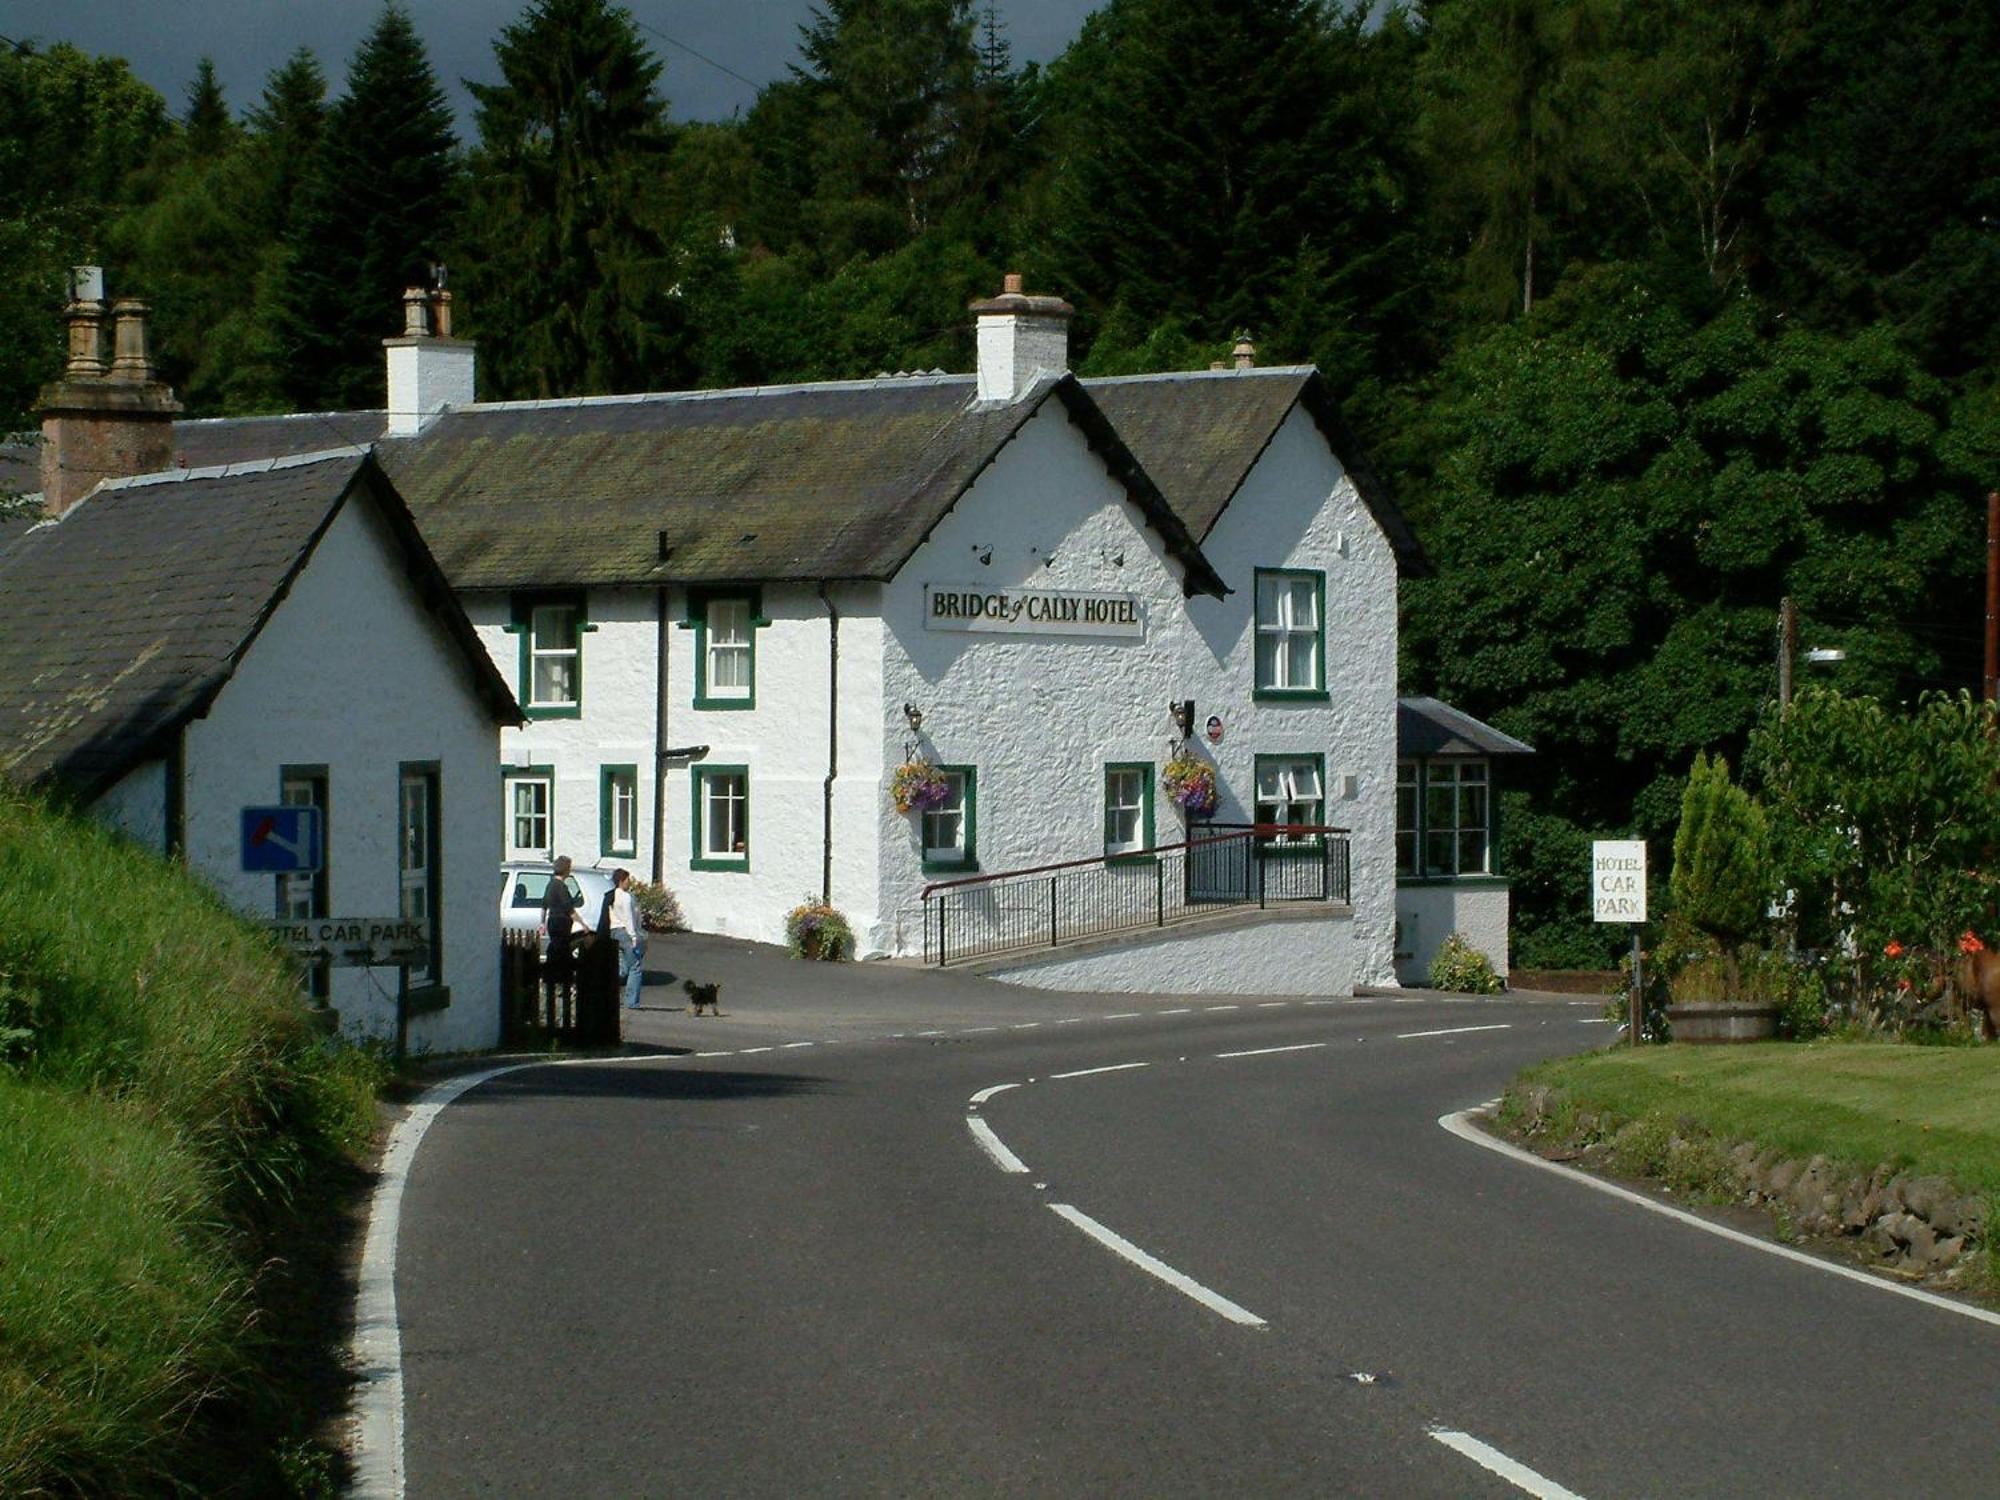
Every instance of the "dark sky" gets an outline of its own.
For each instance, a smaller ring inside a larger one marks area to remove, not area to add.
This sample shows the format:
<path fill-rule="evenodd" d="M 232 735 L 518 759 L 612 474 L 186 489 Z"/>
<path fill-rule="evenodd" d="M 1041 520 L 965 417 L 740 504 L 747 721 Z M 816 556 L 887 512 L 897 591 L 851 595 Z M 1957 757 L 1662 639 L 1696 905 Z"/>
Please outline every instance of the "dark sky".
<path fill-rule="evenodd" d="M 266 74 L 302 44 L 317 52 L 338 94 L 350 57 L 380 11 L 374 0 L 0 0 L 0 37 L 49 43 L 66 40 L 89 52 L 121 56 L 179 112 L 199 56 L 211 55 L 231 106 L 239 112 L 256 100 Z M 811 0 L 624 0 L 663 67 L 661 86 L 677 118 L 721 118 L 752 103 L 758 85 L 780 76 L 796 57 L 797 28 L 812 10 Z M 471 108 L 460 79 L 493 80 L 492 39 L 524 9 L 524 0 L 404 0 L 467 134 Z M 1099 0 L 1000 0 L 999 9 L 1017 62 L 1045 61 L 1061 51 Z"/>

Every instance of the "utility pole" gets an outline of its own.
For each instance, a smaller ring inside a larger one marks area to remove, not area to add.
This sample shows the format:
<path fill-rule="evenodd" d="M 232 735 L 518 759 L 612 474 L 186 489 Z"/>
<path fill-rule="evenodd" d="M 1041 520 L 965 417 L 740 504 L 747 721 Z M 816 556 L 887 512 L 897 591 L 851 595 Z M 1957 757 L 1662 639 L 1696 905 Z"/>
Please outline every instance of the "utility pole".
<path fill-rule="evenodd" d="M 2000 702 L 2000 491 L 1992 491 L 1988 497 L 1987 542 L 1987 580 L 1984 653 L 1984 699 L 1989 703 Z"/>
<path fill-rule="evenodd" d="M 1778 640 L 1778 698 L 1780 710 L 1788 708 L 1792 700 L 1794 667 L 1797 654 L 1798 620 L 1795 602 L 1789 597 L 1785 597 L 1780 604 Z M 1993 606 L 1989 597 L 1989 621 Z"/>

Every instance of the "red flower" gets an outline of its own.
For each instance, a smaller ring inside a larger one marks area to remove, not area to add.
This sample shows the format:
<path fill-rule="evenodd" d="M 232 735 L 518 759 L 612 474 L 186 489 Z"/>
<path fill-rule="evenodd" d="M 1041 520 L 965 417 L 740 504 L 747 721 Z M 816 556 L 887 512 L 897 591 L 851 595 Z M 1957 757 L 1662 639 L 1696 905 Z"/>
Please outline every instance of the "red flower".
<path fill-rule="evenodd" d="M 1897 988 L 1899 992 L 1906 992 L 1912 989 L 1912 982 L 1908 979 L 1903 979 L 1898 981 Z"/>
<path fill-rule="evenodd" d="M 1984 951 L 1985 946 L 1973 931 L 1968 930 L 1960 937 L 1958 946 L 1961 952 L 1969 954 Z"/>
<path fill-rule="evenodd" d="M 1899 942 L 1892 940 L 1884 947 L 1884 955 L 1892 959 L 1902 956 L 1905 950 Z"/>

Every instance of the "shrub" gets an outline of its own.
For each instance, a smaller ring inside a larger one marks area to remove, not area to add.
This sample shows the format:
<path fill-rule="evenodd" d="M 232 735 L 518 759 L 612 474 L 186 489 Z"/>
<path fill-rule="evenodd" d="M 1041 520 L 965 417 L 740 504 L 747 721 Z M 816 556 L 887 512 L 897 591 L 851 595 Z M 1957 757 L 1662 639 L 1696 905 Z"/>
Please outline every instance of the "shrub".
<path fill-rule="evenodd" d="M 809 895 L 803 903 L 788 913 L 786 920 L 787 946 L 794 957 L 823 961 L 842 961 L 852 957 L 856 939 L 847 920 L 835 907 Z"/>
<path fill-rule="evenodd" d="M 1674 842 L 1670 891 L 1675 911 L 1695 928 L 1725 945 L 1740 943 L 1755 934 L 1765 923 L 1769 896 L 1769 831 L 1763 811 L 1749 794 L 1731 781 L 1727 761 L 1697 754 L 1683 799 L 1681 821 Z"/>
<path fill-rule="evenodd" d="M 634 880 L 630 888 L 643 925 L 648 932 L 661 933 L 685 930 L 685 920 L 676 897 L 664 884 Z"/>
<path fill-rule="evenodd" d="M 1454 932 L 1441 945 L 1430 966 L 1429 981 L 1432 988 L 1459 993 L 1499 994 L 1505 987 L 1486 954 L 1473 948 L 1462 934 Z"/>

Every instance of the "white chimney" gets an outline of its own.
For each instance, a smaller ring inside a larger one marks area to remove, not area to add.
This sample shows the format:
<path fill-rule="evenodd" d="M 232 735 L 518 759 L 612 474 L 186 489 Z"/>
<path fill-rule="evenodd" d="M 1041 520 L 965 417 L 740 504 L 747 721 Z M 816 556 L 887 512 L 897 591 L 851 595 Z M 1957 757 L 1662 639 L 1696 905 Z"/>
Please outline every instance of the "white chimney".
<path fill-rule="evenodd" d="M 1012 402 L 1043 376 L 1067 371 L 1067 324 L 1075 309 L 1058 297 L 1024 295 L 1019 273 L 1009 273 L 1000 297 L 972 302 L 969 309 L 977 315 L 977 392 L 979 401 Z"/>
<path fill-rule="evenodd" d="M 468 406 L 475 401 L 475 343 L 451 337 L 451 294 L 440 286 L 435 292 L 417 286 L 404 291 L 405 327 L 402 337 L 383 339 L 387 362 L 387 419 L 384 433 L 389 436 L 416 435 L 432 416 L 447 407 Z"/>

